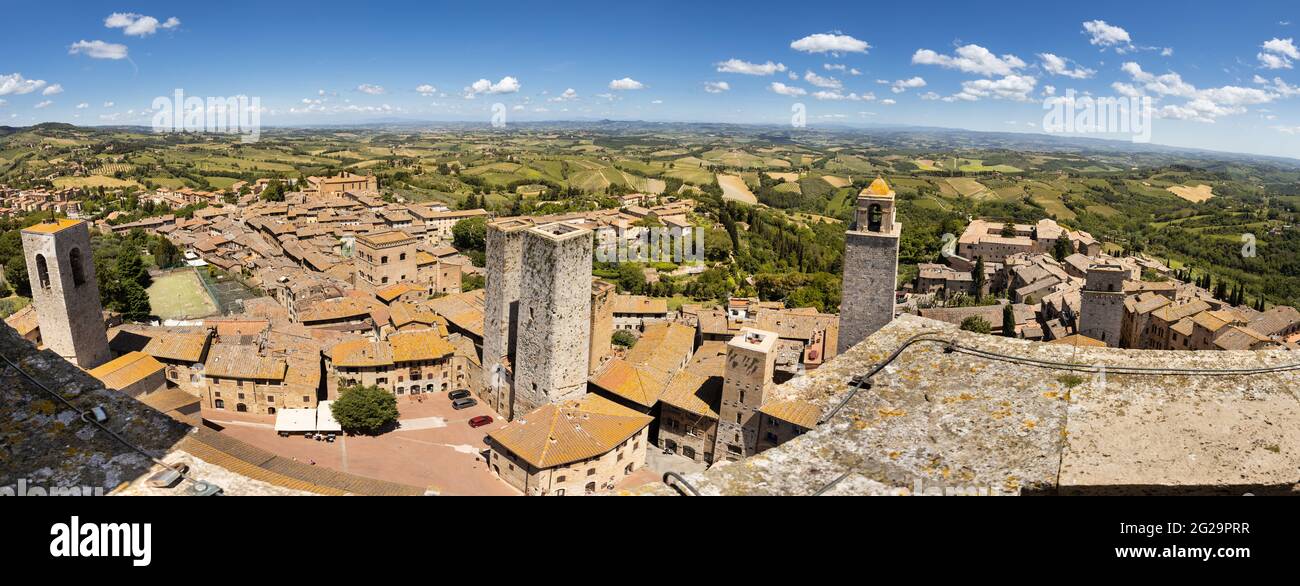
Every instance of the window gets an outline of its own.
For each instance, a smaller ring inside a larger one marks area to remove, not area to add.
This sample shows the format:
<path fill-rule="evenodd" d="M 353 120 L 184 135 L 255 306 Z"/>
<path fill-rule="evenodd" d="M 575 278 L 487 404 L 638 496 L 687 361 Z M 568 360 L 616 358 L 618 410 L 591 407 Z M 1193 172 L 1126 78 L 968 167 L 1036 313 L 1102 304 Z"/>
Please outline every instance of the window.
<path fill-rule="evenodd" d="M 50 280 L 48 270 L 48 266 L 45 257 L 41 254 L 37 254 L 35 258 L 40 286 L 46 289 L 50 288 Z"/>
<path fill-rule="evenodd" d="M 565 482 L 566 478 L 565 476 L 561 475 L 559 476 L 557 476 L 556 481 L 559 482 Z"/>
<path fill-rule="evenodd" d="M 883 212 L 881 206 L 878 204 L 874 204 L 870 206 L 868 213 L 868 231 L 876 232 L 880 231 L 883 223 Z"/>
<path fill-rule="evenodd" d="M 224 401 L 220 399 L 216 399 L 214 403 L 215 408 L 220 409 L 224 409 Z"/>
<path fill-rule="evenodd" d="M 596 469 L 594 468 L 590 468 L 589 470 L 588 468 L 586 475 L 588 476 L 592 476 L 596 474 Z"/>
<path fill-rule="evenodd" d="M 69 260 L 73 276 L 74 286 L 79 287 L 85 283 L 84 266 L 82 256 L 79 249 L 74 247 L 69 253 Z"/>

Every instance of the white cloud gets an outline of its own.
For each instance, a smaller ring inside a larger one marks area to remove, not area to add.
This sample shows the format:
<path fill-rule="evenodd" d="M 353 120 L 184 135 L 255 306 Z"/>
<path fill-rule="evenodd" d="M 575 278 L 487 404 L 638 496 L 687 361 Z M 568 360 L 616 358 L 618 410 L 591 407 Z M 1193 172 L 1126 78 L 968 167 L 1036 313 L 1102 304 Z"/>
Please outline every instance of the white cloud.
<path fill-rule="evenodd" d="M 26 79 L 19 73 L 4 75 L 0 75 L 0 96 L 13 94 L 20 95 L 30 93 L 44 87 L 47 83 L 43 80 L 32 80 Z"/>
<path fill-rule="evenodd" d="M 38 103 L 34 105 L 34 109 L 43 109 L 52 105 L 54 102 L 49 100 L 45 100 Z"/>
<path fill-rule="evenodd" d="M 724 73 L 732 73 L 762 76 L 772 75 L 779 72 L 785 72 L 787 68 L 784 64 L 768 61 L 762 64 L 752 63 L 733 58 L 716 64 L 716 71 Z"/>
<path fill-rule="evenodd" d="M 847 66 L 843 64 L 838 64 L 824 63 L 823 68 L 827 71 L 842 71 L 842 72 L 847 70 Z"/>
<path fill-rule="evenodd" d="M 1270 69 L 1288 69 L 1292 68 L 1291 61 L 1285 57 L 1270 53 L 1261 52 L 1257 54 L 1257 58 L 1263 68 Z"/>
<path fill-rule="evenodd" d="M 608 89 L 621 91 L 634 90 L 639 90 L 644 89 L 645 85 L 640 82 L 629 77 L 610 81 L 608 85 Z"/>
<path fill-rule="evenodd" d="M 47 87 L 43 90 L 42 95 L 47 96 L 56 95 L 64 92 L 64 90 L 61 84 L 52 84 Z"/>
<path fill-rule="evenodd" d="M 464 89 L 464 97 L 468 99 L 472 99 L 481 94 L 494 94 L 515 93 L 520 90 L 521 85 L 517 79 L 511 76 L 506 76 L 494 84 L 487 79 L 480 79 Z"/>
<path fill-rule="evenodd" d="M 109 108 L 114 107 L 115 103 L 111 101 L 105 101 L 102 105 L 103 108 Z"/>
<path fill-rule="evenodd" d="M 985 76 L 1010 75 L 1014 70 L 1025 67 L 1026 63 L 1014 55 L 1009 54 L 998 57 L 984 47 L 972 44 L 968 44 L 957 48 L 954 56 L 943 55 L 928 49 L 921 49 L 915 52 L 912 58 L 912 64 L 938 65 L 942 67 L 953 69 Z"/>
<path fill-rule="evenodd" d="M 853 93 L 844 94 L 838 90 L 823 90 L 812 93 L 812 97 L 819 100 L 840 101 L 872 101 L 876 99 L 875 95 L 871 93 L 860 95 Z"/>
<path fill-rule="evenodd" d="M 69 54 L 73 55 L 82 54 L 95 59 L 103 59 L 118 60 L 127 58 L 128 54 L 128 50 L 125 45 L 113 43 L 107 43 L 101 40 L 89 41 L 81 40 L 69 46 Z"/>
<path fill-rule="evenodd" d="M 780 82 L 772 82 L 769 86 L 769 90 L 780 95 L 793 96 L 800 96 L 808 94 L 805 89 L 795 86 L 790 86 Z"/>
<path fill-rule="evenodd" d="M 1127 62 L 1120 68 L 1131 76 L 1133 84 L 1118 82 L 1111 85 L 1118 93 L 1127 96 L 1149 95 L 1156 99 L 1173 97 L 1185 100 L 1182 104 L 1166 104 L 1156 109 L 1156 115 L 1163 118 L 1209 122 L 1213 122 L 1220 117 L 1244 113 L 1252 106 L 1271 102 L 1277 99 L 1300 95 L 1300 88 L 1288 85 L 1279 78 L 1274 80 L 1273 86 L 1259 87 L 1224 86 L 1213 88 L 1199 89 L 1182 79 L 1180 75 L 1174 72 L 1158 75 L 1145 71 L 1136 62 Z M 1256 75 L 1255 83 L 1260 82 Z"/>
<path fill-rule="evenodd" d="M 816 33 L 792 42 L 789 47 L 798 51 L 810 53 L 828 53 L 835 55 L 846 53 L 866 53 L 871 46 L 866 42 L 855 38 L 851 36 L 838 33 Z"/>
<path fill-rule="evenodd" d="M 78 104 L 77 104 L 75 108 L 79 110 L 85 109 L 89 108 L 89 103 L 83 102 Z"/>
<path fill-rule="evenodd" d="M 707 82 L 704 84 L 704 88 L 707 93 L 716 94 L 725 92 L 731 89 L 728 82 L 723 81 L 718 82 Z"/>
<path fill-rule="evenodd" d="M 550 102 L 557 102 L 570 101 L 578 99 L 578 94 L 574 88 L 568 88 L 558 96 L 549 99 Z"/>
<path fill-rule="evenodd" d="M 416 87 L 414 90 L 422 96 L 426 97 L 430 97 L 434 96 L 437 92 L 436 87 L 429 84 L 423 84 Z"/>
<path fill-rule="evenodd" d="M 904 80 L 897 80 L 892 83 L 891 87 L 891 91 L 896 94 L 905 92 L 909 89 L 924 87 L 928 84 L 923 78 L 917 76 Z"/>
<path fill-rule="evenodd" d="M 1295 45 L 1292 38 L 1282 39 L 1274 38 L 1262 44 L 1262 48 L 1266 51 L 1281 54 L 1293 59 L 1300 59 L 1300 52 Z"/>
<path fill-rule="evenodd" d="M 656 99 L 651 101 L 651 104 L 659 105 L 664 103 L 662 99 Z"/>
<path fill-rule="evenodd" d="M 920 95 L 919 97 L 923 100 L 931 101 L 940 99 L 940 95 L 932 91 L 930 91 Z"/>
<path fill-rule="evenodd" d="M 807 70 L 804 77 L 804 80 L 817 87 L 831 89 L 838 89 L 842 88 L 842 84 L 839 80 L 832 77 L 824 77 L 817 74 L 810 70 Z"/>
<path fill-rule="evenodd" d="M 1016 101 L 1027 101 L 1037 82 L 1036 77 L 1012 74 L 995 80 L 991 79 L 979 79 L 962 82 L 962 90 L 956 94 L 943 99 L 947 101 L 975 101 L 985 98 L 1002 99 Z"/>
<path fill-rule="evenodd" d="M 880 101 L 881 104 L 886 105 L 893 105 L 897 102 L 893 99 L 888 99 L 888 98 Z"/>
<path fill-rule="evenodd" d="M 121 28 L 126 36 L 146 36 L 154 34 L 160 29 L 173 29 L 179 27 L 181 23 L 176 17 L 170 17 L 164 22 L 160 22 L 157 18 L 131 13 L 114 13 L 105 19 L 104 24 L 107 28 Z"/>
<path fill-rule="evenodd" d="M 371 95 L 380 95 L 386 93 L 386 91 L 384 87 L 378 85 L 366 84 L 361 84 L 356 89 L 357 91 Z"/>
<path fill-rule="evenodd" d="M 1081 66 L 1071 69 L 1068 60 L 1051 53 L 1038 53 L 1042 68 L 1050 74 L 1068 77 L 1076 79 L 1086 79 L 1090 78 L 1095 74 L 1095 70 L 1089 69 Z"/>
<path fill-rule="evenodd" d="M 1102 20 L 1095 20 L 1082 23 L 1084 30 L 1090 37 L 1089 42 L 1095 46 L 1099 46 L 1104 49 L 1108 47 L 1120 47 L 1116 50 L 1122 53 L 1124 48 L 1130 48 L 1132 43 L 1129 33 L 1123 28 L 1109 24 Z"/>
<path fill-rule="evenodd" d="M 1262 44 L 1263 51 L 1257 54 L 1257 58 L 1264 69 L 1292 69 L 1292 59 L 1300 59 L 1300 52 L 1294 44 L 1292 38 L 1282 39 L 1274 38 Z"/>

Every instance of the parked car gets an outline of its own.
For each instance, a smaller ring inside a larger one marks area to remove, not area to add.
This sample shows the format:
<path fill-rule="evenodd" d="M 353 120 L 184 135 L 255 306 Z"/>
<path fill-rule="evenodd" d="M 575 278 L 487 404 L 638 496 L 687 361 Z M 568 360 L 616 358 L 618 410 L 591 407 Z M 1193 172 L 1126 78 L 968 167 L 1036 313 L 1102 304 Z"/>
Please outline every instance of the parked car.
<path fill-rule="evenodd" d="M 485 426 L 493 422 L 493 418 L 486 415 L 482 415 L 471 418 L 468 422 L 471 428 L 476 428 L 480 427 Z"/>
<path fill-rule="evenodd" d="M 455 390 L 448 393 L 448 398 L 454 401 L 460 399 L 465 398 L 470 396 L 470 391 L 461 389 L 463 390 Z"/>
<path fill-rule="evenodd" d="M 452 402 L 452 407 L 457 410 L 460 410 L 478 405 L 475 399 L 467 397 L 456 399 Z"/>

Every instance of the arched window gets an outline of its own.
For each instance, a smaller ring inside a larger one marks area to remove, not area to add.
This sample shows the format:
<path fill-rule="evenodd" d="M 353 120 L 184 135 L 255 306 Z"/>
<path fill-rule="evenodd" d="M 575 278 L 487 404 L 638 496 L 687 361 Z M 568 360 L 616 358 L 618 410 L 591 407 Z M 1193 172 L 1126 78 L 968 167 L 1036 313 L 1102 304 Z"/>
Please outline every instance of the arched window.
<path fill-rule="evenodd" d="M 868 231 L 876 232 L 880 231 L 883 221 L 883 212 L 881 206 L 878 204 L 872 204 L 868 211 Z"/>
<path fill-rule="evenodd" d="M 84 267 L 81 253 L 78 248 L 72 248 L 69 254 L 69 260 L 73 276 L 74 286 L 82 286 L 85 282 Z"/>
<path fill-rule="evenodd" d="M 50 288 L 50 281 L 47 262 L 45 258 L 42 254 L 37 254 L 35 258 L 39 282 L 41 288 Z"/>

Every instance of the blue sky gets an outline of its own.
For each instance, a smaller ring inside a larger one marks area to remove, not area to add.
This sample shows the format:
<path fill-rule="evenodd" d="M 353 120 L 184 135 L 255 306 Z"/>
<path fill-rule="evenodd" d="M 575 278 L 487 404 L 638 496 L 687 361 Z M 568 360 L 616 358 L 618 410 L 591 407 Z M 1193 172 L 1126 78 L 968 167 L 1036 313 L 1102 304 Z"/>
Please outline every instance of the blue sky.
<path fill-rule="evenodd" d="M 505 104 L 513 120 L 625 119 L 786 124 L 794 102 L 806 105 L 809 124 L 913 124 L 996 131 L 1041 132 L 1045 101 L 1072 90 L 1097 96 L 1147 95 L 1156 100 L 1151 142 L 1220 150 L 1300 157 L 1300 52 L 1292 39 L 1300 35 L 1300 6 L 1288 2 L 1178 3 L 1092 2 L 1088 3 L 998 2 L 976 10 L 971 3 L 866 2 L 345 2 L 22 2 L 4 0 L 6 34 L 0 37 L 0 124 L 26 125 L 49 120 L 85 124 L 149 124 L 151 102 L 178 89 L 197 96 L 253 95 L 261 100 L 263 125 L 342 123 L 384 119 L 489 121 L 492 103 Z"/>

